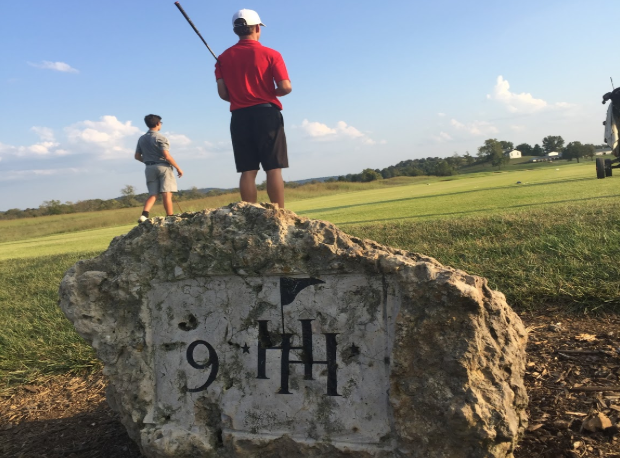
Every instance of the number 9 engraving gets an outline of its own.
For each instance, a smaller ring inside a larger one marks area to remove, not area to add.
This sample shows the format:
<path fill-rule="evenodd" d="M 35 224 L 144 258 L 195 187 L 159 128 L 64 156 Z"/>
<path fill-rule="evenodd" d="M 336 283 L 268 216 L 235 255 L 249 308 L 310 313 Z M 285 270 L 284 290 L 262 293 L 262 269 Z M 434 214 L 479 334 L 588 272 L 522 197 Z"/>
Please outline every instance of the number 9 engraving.
<path fill-rule="evenodd" d="M 204 369 L 211 366 L 211 370 L 206 382 L 202 386 L 195 388 L 187 388 L 188 392 L 196 392 L 203 391 L 211 385 L 216 378 L 219 367 L 219 363 L 217 354 L 214 348 L 207 342 L 202 340 L 198 340 L 190 344 L 187 349 L 186 356 L 189 363 L 194 369 Z M 194 358 L 194 350 L 199 345 L 203 345 L 207 347 L 209 354 L 208 362 L 204 364 L 197 364 Z"/>

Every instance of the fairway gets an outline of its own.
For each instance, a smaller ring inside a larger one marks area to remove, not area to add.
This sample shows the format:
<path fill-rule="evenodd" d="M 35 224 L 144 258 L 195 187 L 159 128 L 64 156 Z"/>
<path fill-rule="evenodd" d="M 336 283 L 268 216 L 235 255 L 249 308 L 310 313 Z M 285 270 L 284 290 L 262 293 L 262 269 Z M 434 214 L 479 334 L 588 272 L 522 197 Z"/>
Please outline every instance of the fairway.
<path fill-rule="evenodd" d="M 426 184 L 419 184 L 395 188 L 379 189 L 292 203 L 291 208 L 299 214 L 310 218 L 327 220 L 338 225 L 360 224 L 414 219 L 419 220 L 440 219 L 518 211 L 536 207 L 610 198 L 618 195 L 620 183 L 615 179 L 599 180 L 593 179 L 593 165 L 581 163 L 550 168 L 482 174 L 466 175 L 433 180 Z"/>
<path fill-rule="evenodd" d="M 31 258 L 56 254 L 73 253 L 88 251 L 101 251 L 105 250 L 113 238 L 117 236 L 128 232 L 134 225 L 129 225 L 95 230 L 83 231 L 65 234 L 61 234 L 12 242 L 0 243 L 0 260 L 20 258 Z"/>
<path fill-rule="evenodd" d="M 444 178 L 428 178 L 406 185 L 377 187 L 362 191 L 328 194 L 320 193 L 320 197 L 302 199 L 290 202 L 287 208 L 307 218 L 326 220 L 343 227 L 411 220 L 419 221 L 489 215 L 518 212 L 543 207 L 593 202 L 600 203 L 619 195 L 620 179 L 615 177 L 602 180 L 594 179 L 594 166 L 592 162 L 564 164 L 560 167 L 549 167 L 524 170 L 477 173 Z M 114 237 L 128 232 L 133 225 L 124 225 L 0 243 L 0 259 L 21 258 L 95 250 L 103 251 Z M 64 233 L 68 230 L 61 223 L 63 219 L 76 220 L 76 215 L 50 217 Z M 101 219 L 100 213 L 78 214 L 80 220 Z M 17 221 L 0 222 L 0 231 L 6 226 L 18 232 Z M 117 211 L 125 216 L 130 211 L 135 213 L 135 209 L 123 209 Z M 44 217 L 30 220 L 34 223 L 44 224 Z M 114 212 L 107 210 L 106 215 L 112 219 Z"/>

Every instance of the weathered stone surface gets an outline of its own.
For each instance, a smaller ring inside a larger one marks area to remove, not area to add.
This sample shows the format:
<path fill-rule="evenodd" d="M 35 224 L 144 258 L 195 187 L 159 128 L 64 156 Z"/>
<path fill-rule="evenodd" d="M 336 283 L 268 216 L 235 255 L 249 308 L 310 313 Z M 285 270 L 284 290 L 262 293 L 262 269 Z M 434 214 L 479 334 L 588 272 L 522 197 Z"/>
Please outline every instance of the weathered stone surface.
<path fill-rule="evenodd" d="M 108 250 L 97 258 L 79 262 L 66 273 L 60 288 L 61 307 L 81 335 L 97 350 L 109 379 L 108 400 L 147 457 L 306 457 L 510 457 L 525 426 L 527 397 L 523 383 L 526 334 L 519 317 L 508 307 L 502 294 L 489 288 L 485 279 L 440 265 L 436 260 L 351 237 L 327 222 L 304 219 L 289 211 L 244 203 L 170 218 L 154 218 L 113 241 Z"/>

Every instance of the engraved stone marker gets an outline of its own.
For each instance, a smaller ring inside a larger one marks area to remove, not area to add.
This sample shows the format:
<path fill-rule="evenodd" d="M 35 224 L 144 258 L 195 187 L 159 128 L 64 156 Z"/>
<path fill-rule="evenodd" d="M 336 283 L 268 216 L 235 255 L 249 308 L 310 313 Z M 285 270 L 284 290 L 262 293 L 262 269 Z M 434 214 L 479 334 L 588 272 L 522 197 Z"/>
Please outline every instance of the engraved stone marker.
<path fill-rule="evenodd" d="M 309 220 L 268 205 L 242 204 L 176 217 L 154 219 L 115 239 L 105 254 L 76 264 L 66 275 L 61 285 L 61 307 L 81 335 L 95 347 L 109 378 L 108 400 L 147 457 L 343 456 L 358 457 L 510 457 L 526 425 L 525 409 L 527 400 L 523 383 L 526 334 L 518 316 L 508 307 L 502 294 L 489 289 L 485 280 L 444 266 L 432 259 L 353 238 L 326 222 Z"/>

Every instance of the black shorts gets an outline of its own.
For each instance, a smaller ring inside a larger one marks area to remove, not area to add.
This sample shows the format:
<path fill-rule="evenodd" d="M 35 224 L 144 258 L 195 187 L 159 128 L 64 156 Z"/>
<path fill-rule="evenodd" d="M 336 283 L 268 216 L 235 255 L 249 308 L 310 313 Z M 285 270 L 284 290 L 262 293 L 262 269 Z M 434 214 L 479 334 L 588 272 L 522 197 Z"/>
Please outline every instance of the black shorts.
<path fill-rule="evenodd" d="M 230 128 L 235 161 L 237 172 L 259 170 L 259 163 L 265 171 L 288 167 L 287 147 L 282 114 L 279 109 L 272 106 L 255 106 L 232 111 Z"/>

